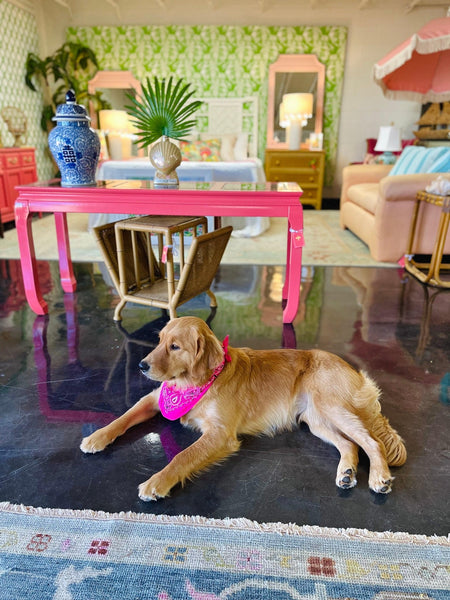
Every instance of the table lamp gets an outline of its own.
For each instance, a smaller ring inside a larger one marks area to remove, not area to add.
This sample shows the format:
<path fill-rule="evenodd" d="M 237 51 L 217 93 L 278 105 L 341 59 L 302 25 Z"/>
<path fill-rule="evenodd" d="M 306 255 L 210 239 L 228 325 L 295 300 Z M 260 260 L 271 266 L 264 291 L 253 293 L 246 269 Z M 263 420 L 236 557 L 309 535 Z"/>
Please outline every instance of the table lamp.
<path fill-rule="evenodd" d="M 374 150 L 378 152 L 384 152 L 380 157 L 380 161 L 384 164 L 390 165 L 395 163 L 396 158 L 392 152 L 397 152 L 402 150 L 400 130 L 399 128 L 392 126 L 380 126 L 378 138 Z"/>
<path fill-rule="evenodd" d="M 109 156 L 111 160 L 121 160 L 130 158 L 131 154 L 131 137 L 129 133 L 130 129 L 128 114 L 123 110 L 115 110 L 100 110 L 99 115 L 100 129 L 104 131 L 107 143 Z"/>
<path fill-rule="evenodd" d="M 309 93 L 291 93 L 283 95 L 283 101 L 280 107 L 280 124 L 282 127 L 284 122 L 287 130 L 288 149 L 292 150 L 296 150 L 300 148 L 302 137 L 302 128 L 306 124 L 308 119 L 312 117 L 313 107 L 313 94 Z"/>

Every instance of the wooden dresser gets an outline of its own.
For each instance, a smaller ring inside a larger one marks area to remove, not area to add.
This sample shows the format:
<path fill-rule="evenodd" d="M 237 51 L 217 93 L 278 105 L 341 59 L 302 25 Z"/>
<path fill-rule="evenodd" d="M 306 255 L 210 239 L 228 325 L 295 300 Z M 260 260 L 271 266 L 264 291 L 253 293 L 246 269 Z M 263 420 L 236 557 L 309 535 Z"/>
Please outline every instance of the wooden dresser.
<path fill-rule="evenodd" d="M 18 185 L 30 183 L 37 181 L 37 174 L 34 148 L 21 148 L 11 147 L 9 148 L 0 148 L 0 213 L 2 223 L 8 222 L 14 219 L 14 204 L 18 194 L 14 187 Z"/>
<path fill-rule="evenodd" d="M 289 181 L 296 182 L 301 186 L 303 193 L 301 198 L 302 204 L 311 204 L 316 209 L 321 209 L 325 161 L 325 151 L 293 150 L 280 150 L 279 149 L 266 149 L 265 156 L 265 173 L 267 181 L 277 182 L 278 181 Z"/>

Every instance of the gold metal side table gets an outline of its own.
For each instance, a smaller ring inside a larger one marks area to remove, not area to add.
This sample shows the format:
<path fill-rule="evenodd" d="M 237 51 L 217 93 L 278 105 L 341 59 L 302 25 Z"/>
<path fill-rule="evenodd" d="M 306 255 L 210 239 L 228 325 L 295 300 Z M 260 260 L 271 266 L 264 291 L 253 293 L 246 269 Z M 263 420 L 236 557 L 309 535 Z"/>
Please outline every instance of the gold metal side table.
<path fill-rule="evenodd" d="M 437 287 L 450 288 L 450 281 L 442 281 L 440 274 L 441 269 L 449 269 L 450 265 L 442 264 L 442 257 L 450 220 L 450 196 L 445 196 L 432 194 L 425 191 L 419 191 L 416 196 L 416 200 L 411 225 L 408 246 L 405 258 L 405 269 L 423 283 Z M 412 251 L 416 229 L 420 205 L 421 201 L 443 207 L 437 231 L 436 239 L 432 254 L 430 263 L 420 262 L 413 259 Z"/>

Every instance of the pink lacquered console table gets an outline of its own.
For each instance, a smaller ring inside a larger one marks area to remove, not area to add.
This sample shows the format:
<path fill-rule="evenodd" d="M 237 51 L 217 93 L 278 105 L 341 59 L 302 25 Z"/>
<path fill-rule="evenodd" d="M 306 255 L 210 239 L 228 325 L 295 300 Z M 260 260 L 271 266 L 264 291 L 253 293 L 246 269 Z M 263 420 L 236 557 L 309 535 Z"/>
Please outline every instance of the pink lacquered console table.
<path fill-rule="evenodd" d="M 76 282 L 72 267 L 66 213 L 141 214 L 235 216 L 275 216 L 288 218 L 286 271 L 282 297 L 286 303 L 283 313 L 283 321 L 291 324 L 296 314 L 299 302 L 303 237 L 303 216 L 300 198 L 302 192 L 299 186 L 293 183 L 230 183 L 214 182 L 208 183 L 182 182 L 178 189 L 153 189 L 153 181 L 129 181 L 123 180 L 99 181 L 96 186 L 69 188 L 60 187 L 59 179 L 16 187 L 19 192 L 15 205 L 15 215 L 24 285 L 28 302 L 34 312 L 41 315 L 48 313 L 48 307 L 41 293 L 37 272 L 31 220 L 32 212 L 54 212 L 58 246 L 61 281 L 64 292 L 75 292 Z"/>

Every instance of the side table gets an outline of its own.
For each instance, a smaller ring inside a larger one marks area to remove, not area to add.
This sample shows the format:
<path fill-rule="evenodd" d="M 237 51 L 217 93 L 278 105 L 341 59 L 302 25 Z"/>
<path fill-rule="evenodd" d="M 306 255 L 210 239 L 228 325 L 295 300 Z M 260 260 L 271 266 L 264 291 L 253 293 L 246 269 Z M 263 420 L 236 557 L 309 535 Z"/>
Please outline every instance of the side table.
<path fill-rule="evenodd" d="M 207 232 L 207 218 L 203 217 L 149 215 L 135 217 L 95 227 L 94 231 L 112 279 L 122 300 L 115 308 L 114 321 L 121 321 L 121 312 L 127 301 L 133 301 L 146 305 L 170 309 L 171 319 L 176 315 L 172 303 L 176 286 L 173 256 L 174 235 L 179 234 L 179 250 L 180 280 L 185 264 L 184 234 L 192 229 L 192 239 L 197 238 L 197 228 L 201 227 L 204 236 Z M 154 255 L 152 244 L 152 236 L 157 237 L 158 251 L 158 260 Z M 215 306 L 215 297 L 209 294 Z"/>
<path fill-rule="evenodd" d="M 408 246 L 405 258 L 405 269 L 423 283 L 437 287 L 450 288 L 450 281 L 442 281 L 440 277 L 440 269 L 449 269 L 450 265 L 442 264 L 442 257 L 450 220 L 450 196 L 445 196 L 432 194 L 425 191 L 419 191 L 416 196 L 416 200 L 411 225 Z M 432 204 L 442 207 L 442 210 L 430 263 L 415 261 L 411 253 L 413 246 L 416 229 L 418 215 L 421 202 Z M 421 269 L 428 269 L 427 273 L 421 270 Z"/>
<path fill-rule="evenodd" d="M 173 254 L 173 235 L 179 233 L 179 253 L 180 271 L 183 270 L 185 260 L 184 235 L 189 229 L 193 229 L 193 236 L 197 236 L 197 226 L 203 226 L 203 233 L 207 233 L 207 217 L 172 216 L 150 215 L 135 217 L 116 222 L 115 231 L 118 254 L 118 262 L 121 288 L 124 295 L 128 293 L 126 256 L 124 250 L 127 245 L 124 241 L 125 232 L 131 232 L 133 253 L 134 275 L 137 287 L 141 286 L 139 272 L 138 259 L 135 248 L 136 244 L 135 236 L 139 233 L 147 235 L 148 252 L 152 254 L 149 236 L 154 235 L 158 237 L 158 262 L 160 272 L 167 283 L 169 301 L 173 297 L 175 290 L 175 278 Z"/>

